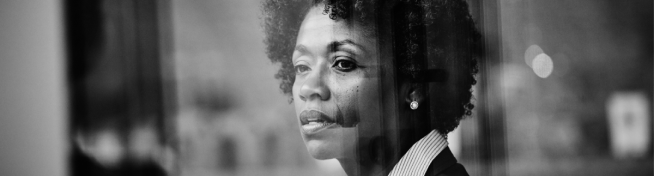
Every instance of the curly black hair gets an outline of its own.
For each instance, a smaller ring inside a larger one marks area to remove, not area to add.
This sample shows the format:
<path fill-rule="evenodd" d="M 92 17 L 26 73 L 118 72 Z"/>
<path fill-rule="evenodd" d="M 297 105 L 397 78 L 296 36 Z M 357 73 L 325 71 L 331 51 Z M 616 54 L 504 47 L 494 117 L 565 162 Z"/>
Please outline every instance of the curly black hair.
<path fill-rule="evenodd" d="M 403 19 L 408 19 L 408 28 L 419 27 L 424 29 L 424 36 L 407 35 L 404 50 L 398 52 L 405 55 L 409 58 L 416 53 L 416 39 L 420 38 L 426 46 L 421 46 L 426 50 L 422 55 L 427 57 L 427 64 L 431 67 L 437 67 L 447 72 L 447 82 L 432 88 L 436 92 L 441 93 L 431 96 L 432 108 L 433 127 L 443 134 L 447 134 L 458 126 L 461 119 L 470 115 L 474 106 L 471 102 L 472 96 L 471 87 L 476 84 L 475 76 L 478 71 L 478 61 L 482 55 L 481 37 L 469 12 L 467 3 L 463 0 L 398 0 L 392 1 L 342 0 L 267 0 L 262 3 L 263 15 L 263 26 L 266 37 L 263 42 L 267 45 L 266 53 L 272 62 L 282 64 L 275 78 L 281 80 L 280 88 L 284 94 L 292 96 L 292 88 L 295 78 L 294 70 L 291 58 L 299 29 L 305 15 L 311 7 L 324 5 L 324 14 L 335 20 L 343 20 L 354 21 L 368 28 L 375 28 L 376 17 L 382 13 L 389 13 L 393 15 L 404 15 Z M 396 63 L 400 72 L 415 78 L 424 77 L 423 71 L 410 59 Z M 395 6 L 387 4 L 409 4 L 420 9 L 414 13 L 393 13 L 393 8 L 380 8 L 379 3 L 384 3 L 391 7 Z"/>

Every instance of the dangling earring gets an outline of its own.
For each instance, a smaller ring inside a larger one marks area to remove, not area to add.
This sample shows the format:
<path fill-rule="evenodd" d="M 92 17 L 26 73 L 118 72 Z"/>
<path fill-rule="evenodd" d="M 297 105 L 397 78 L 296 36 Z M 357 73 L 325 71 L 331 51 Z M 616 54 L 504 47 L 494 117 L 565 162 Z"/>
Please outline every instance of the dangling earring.
<path fill-rule="evenodd" d="M 415 100 L 414 100 L 410 103 L 410 107 L 412 110 L 416 110 L 417 109 L 419 105 L 417 101 Z"/>

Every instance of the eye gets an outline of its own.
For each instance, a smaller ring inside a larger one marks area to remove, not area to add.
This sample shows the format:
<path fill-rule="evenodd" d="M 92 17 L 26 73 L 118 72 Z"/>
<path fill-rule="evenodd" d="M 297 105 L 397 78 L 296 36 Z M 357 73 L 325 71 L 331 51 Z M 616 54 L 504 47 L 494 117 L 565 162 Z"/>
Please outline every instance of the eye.
<path fill-rule="evenodd" d="M 353 70 L 357 68 L 359 68 L 358 67 L 355 62 L 347 60 L 338 60 L 336 61 L 335 61 L 332 67 L 336 68 L 336 69 L 341 71 L 348 72 Z"/>
<path fill-rule="evenodd" d="M 298 65 L 294 66 L 294 67 L 296 75 L 301 74 L 310 70 L 310 68 L 308 66 L 304 65 Z"/>

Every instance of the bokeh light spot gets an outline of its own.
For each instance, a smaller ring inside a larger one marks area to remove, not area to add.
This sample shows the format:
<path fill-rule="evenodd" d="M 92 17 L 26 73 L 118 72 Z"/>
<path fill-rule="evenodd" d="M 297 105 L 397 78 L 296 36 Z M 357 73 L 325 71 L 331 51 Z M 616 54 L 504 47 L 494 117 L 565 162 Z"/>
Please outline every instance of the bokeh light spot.
<path fill-rule="evenodd" d="M 524 58 L 526 63 L 528 66 L 533 68 L 532 64 L 534 59 L 539 55 L 544 53 L 542 49 L 537 45 L 531 45 L 531 46 L 527 48 Z"/>
<path fill-rule="evenodd" d="M 538 76 L 542 78 L 546 78 L 552 73 L 553 69 L 553 62 L 551 58 L 547 55 L 543 53 L 536 56 L 532 63 L 532 68 L 535 74 Z"/>

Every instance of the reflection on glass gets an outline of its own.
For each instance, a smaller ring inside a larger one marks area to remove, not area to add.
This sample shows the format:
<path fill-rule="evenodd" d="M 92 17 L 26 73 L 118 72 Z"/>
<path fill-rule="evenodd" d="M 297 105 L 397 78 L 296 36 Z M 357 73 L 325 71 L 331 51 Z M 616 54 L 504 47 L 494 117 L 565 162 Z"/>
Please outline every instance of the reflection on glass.
<path fill-rule="evenodd" d="M 470 88 L 476 83 L 474 76 L 477 72 L 477 60 L 481 53 L 480 38 L 465 1 L 431 2 L 383 2 L 343 1 L 288 2 L 266 1 L 264 5 L 267 53 L 272 62 L 281 63 L 281 68 L 276 77 L 280 79 L 282 92 L 291 97 L 296 110 L 296 120 L 307 150 L 312 157 L 320 160 L 336 158 L 347 175 L 404 175 L 408 173 L 434 175 L 443 174 L 466 175 L 466 170 L 454 157 L 449 148 L 446 137 L 472 109 Z"/>
<path fill-rule="evenodd" d="M 652 0 L 620 1 L 598 0 L 556 1 L 521 0 L 411 0 L 365 1 L 356 0 L 298 1 L 248 0 L 238 1 L 191 0 L 178 1 L 132 0 L 65 0 L 68 83 L 70 98 L 69 163 L 71 175 L 384 175 L 394 172 L 422 138 L 440 142 L 434 148 L 419 153 L 435 151 L 424 168 L 419 175 L 438 173 L 442 157 L 457 159 L 456 170 L 464 170 L 471 175 L 652 175 L 652 80 Z M 446 135 L 448 143 L 438 139 Z"/>

